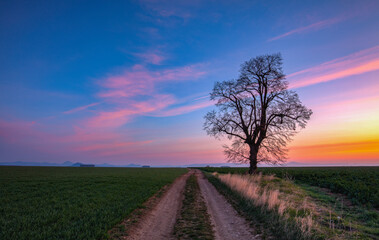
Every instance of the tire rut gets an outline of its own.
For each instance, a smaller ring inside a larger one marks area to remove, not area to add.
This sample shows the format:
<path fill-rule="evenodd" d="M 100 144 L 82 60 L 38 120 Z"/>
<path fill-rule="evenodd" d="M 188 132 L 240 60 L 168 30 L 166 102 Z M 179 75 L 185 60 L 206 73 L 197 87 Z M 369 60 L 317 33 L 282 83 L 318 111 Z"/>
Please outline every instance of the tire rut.
<path fill-rule="evenodd" d="M 261 239 L 253 234 L 253 230 L 249 225 L 244 218 L 242 218 L 225 198 L 216 189 L 205 177 L 203 173 L 199 170 L 191 170 L 177 179 L 170 187 L 158 203 L 150 212 L 146 214 L 139 223 L 135 225 L 126 239 L 135 240 L 171 240 L 176 238 L 173 234 L 174 226 L 179 216 L 184 196 L 184 191 L 186 182 L 190 175 L 195 174 L 198 183 L 200 188 L 200 192 L 206 204 L 207 211 L 210 216 L 216 240 L 238 240 Z"/>
<path fill-rule="evenodd" d="M 130 236 L 126 237 L 126 239 L 135 240 L 166 240 L 175 239 L 173 235 L 173 228 L 175 224 L 181 205 L 183 198 L 183 193 L 186 182 L 188 177 L 193 173 L 189 172 L 176 179 L 167 191 L 153 210 L 148 213 L 141 222 L 134 227 L 134 231 L 131 231 Z"/>
<path fill-rule="evenodd" d="M 215 235 L 215 240 L 237 240 L 260 239 L 256 236 L 255 236 L 251 228 L 244 218 L 242 218 L 225 198 L 216 189 L 205 177 L 203 173 L 199 170 L 195 170 L 201 192 L 204 198 L 214 227 Z"/>

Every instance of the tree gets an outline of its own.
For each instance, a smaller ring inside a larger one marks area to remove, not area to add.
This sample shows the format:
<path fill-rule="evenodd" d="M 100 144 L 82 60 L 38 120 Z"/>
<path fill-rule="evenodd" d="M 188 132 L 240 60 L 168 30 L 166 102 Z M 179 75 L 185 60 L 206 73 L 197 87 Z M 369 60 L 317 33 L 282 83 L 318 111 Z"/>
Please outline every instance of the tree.
<path fill-rule="evenodd" d="M 288 83 L 285 79 L 282 69 L 282 58 L 280 54 L 259 56 L 251 59 L 245 62 L 241 65 L 240 75 L 238 79 L 229 80 L 216 83 L 213 90 L 210 94 L 211 100 L 215 100 L 218 111 L 211 111 L 206 114 L 204 128 L 208 134 L 217 138 L 224 136 L 228 137 L 232 142 L 231 146 L 224 145 L 226 156 L 230 162 L 250 163 L 249 172 L 251 175 L 257 171 L 257 163 L 262 162 L 273 164 L 284 163 L 287 157 L 287 143 L 292 140 L 298 128 L 304 128 L 312 113 L 312 111 L 303 105 L 295 91 L 288 90 Z"/>

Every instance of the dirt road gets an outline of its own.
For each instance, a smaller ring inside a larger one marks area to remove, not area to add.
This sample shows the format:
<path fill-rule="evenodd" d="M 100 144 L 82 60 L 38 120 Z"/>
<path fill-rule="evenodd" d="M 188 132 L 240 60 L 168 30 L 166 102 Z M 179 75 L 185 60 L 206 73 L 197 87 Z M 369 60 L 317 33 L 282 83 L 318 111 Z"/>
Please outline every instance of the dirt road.
<path fill-rule="evenodd" d="M 174 239 L 172 234 L 174 225 L 180 208 L 183 196 L 183 192 L 187 178 L 193 173 L 188 171 L 188 173 L 180 177 L 174 182 L 161 199 L 159 203 L 155 207 L 148 215 L 144 217 L 142 221 L 136 226 L 127 239 L 136 240 L 161 240 L 168 239 L 166 240 Z"/>
<path fill-rule="evenodd" d="M 236 211 L 227 201 L 215 188 L 205 177 L 203 173 L 199 170 L 195 170 L 199 185 L 204 198 L 207 205 L 210 216 L 214 227 L 216 240 L 228 240 L 257 239 L 251 230 L 249 225 Z"/>
<path fill-rule="evenodd" d="M 151 240 L 176 239 L 173 235 L 173 229 L 180 210 L 183 197 L 183 192 L 185 187 L 186 181 L 191 174 L 195 174 L 198 181 L 201 193 L 205 201 L 211 220 L 215 234 L 215 240 L 230 240 L 239 239 L 237 240 L 257 239 L 252 232 L 250 227 L 246 221 L 241 217 L 238 214 L 234 209 L 206 178 L 200 170 L 190 170 L 188 173 L 177 179 L 167 191 L 153 210 L 145 216 L 144 216 L 142 221 L 135 226 L 134 230 L 126 239 L 139 240 Z"/>

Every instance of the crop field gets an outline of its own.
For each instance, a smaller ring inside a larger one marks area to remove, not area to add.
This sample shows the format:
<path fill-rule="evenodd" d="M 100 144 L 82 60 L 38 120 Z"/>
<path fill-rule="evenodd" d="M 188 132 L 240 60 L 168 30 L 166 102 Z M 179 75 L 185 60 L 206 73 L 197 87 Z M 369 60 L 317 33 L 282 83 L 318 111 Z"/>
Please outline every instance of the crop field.
<path fill-rule="evenodd" d="M 295 180 L 296 182 L 305 183 L 311 185 L 330 189 L 332 192 L 344 194 L 349 197 L 352 202 L 356 204 L 362 204 L 379 208 L 379 167 L 291 167 L 270 167 L 268 168 L 260 168 L 260 171 L 265 174 L 274 174 L 281 178 L 287 178 Z M 247 172 L 247 168 L 203 168 L 201 169 L 210 172 L 229 173 L 243 173 Z"/>
<path fill-rule="evenodd" d="M 126 217 L 134 210 L 165 185 L 170 183 L 176 178 L 187 171 L 186 169 L 148 169 L 126 168 L 75 168 L 53 167 L 0 167 L 0 239 L 98 239 L 107 236 L 107 231 Z"/>

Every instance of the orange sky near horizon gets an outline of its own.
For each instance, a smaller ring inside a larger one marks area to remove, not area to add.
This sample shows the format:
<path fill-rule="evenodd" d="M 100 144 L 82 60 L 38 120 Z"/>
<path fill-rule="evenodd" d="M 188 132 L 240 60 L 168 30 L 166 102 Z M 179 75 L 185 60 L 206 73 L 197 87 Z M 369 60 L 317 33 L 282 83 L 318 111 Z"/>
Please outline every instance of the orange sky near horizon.
<path fill-rule="evenodd" d="M 29 163 L 44 162 L 59 164 L 67 161 L 94 164 L 106 163 L 116 166 L 131 164 L 158 166 L 180 166 L 194 164 L 227 163 L 222 146 L 231 142 L 225 137 L 218 140 L 203 130 L 205 113 L 217 109 L 209 95 L 216 82 L 239 78 L 241 63 L 260 55 L 280 53 L 283 58 L 283 71 L 289 84 L 289 90 L 295 90 L 303 105 L 312 110 L 313 114 L 304 129 L 296 129 L 299 131 L 288 144 L 288 162 L 294 161 L 311 165 L 379 165 L 379 31 L 377 31 L 379 19 L 379 0 L 343 2 L 339 1 L 278 1 L 275 5 L 250 1 L 236 3 L 231 1 L 124 1 L 123 7 L 110 1 L 97 4 L 73 4 L 63 0 L 59 8 L 54 4 L 37 4 L 38 8 L 28 8 L 13 1 L 0 9 L 0 30 L 2 34 L 0 80 L 0 163 L 25 162 Z M 79 7 L 89 11 L 78 11 Z"/>
<path fill-rule="evenodd" d="M 333 101 L 310 106 L 314 113 L 306 128 L 302 130 L 294 137 L 294 141 L 289 144 L 289 161 L 297 161 L 311 163 L 320 163 L 325 164 L 330 163 L 379 164 L 379 98 L 376 93 L 379 92 L 379 83 L 373 84 L 370 89 L 360 89 L 360 91 L 347 92 L 344 96 L 337 95 Z"/>

